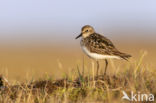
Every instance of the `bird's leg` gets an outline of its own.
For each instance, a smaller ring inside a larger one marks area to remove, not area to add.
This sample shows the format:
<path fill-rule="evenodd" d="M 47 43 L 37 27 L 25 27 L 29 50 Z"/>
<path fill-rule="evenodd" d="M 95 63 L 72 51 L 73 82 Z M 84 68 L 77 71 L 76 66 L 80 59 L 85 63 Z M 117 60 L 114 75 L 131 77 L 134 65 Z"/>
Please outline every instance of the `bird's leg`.
<path fill-rule="evenodd" d="M 105 65 L 106 63 L 104 75 L 106 75 L 106 74 L 108 63 L 107 59 L 105 59 Z"/>
<path fill-rule="evenodd" d="M 98 76 L 99 66 L 99 62 L 97 60 L 97 78 Z"/>

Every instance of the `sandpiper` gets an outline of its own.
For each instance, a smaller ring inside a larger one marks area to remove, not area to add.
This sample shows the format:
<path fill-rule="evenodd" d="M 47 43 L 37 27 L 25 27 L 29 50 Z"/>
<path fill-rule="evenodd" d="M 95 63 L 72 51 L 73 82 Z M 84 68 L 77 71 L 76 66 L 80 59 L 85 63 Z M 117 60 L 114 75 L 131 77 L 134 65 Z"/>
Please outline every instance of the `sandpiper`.
<path fill-rule="evenodd" d="M 122 59 L 127 60 L 130 56 L 131 58 L 131 55 L 118 51 L 111 41 L 105 37 L 95 32 L 95 31 L 93 27 L 89 25 L 86 25 L 82 27 L 80 35 L 79 35 L 74 39 L 76 39 L 82 36 L 82 38 L 80 42 L 80 46 L 81 44 L 82 49 L 87 55 L 88 56 L 91 58 L 95 59 L 97 63 L 97 75 L 98 77 L 99 64 L 98 60 L 102 59 L 106 60 L 105 61 L 106 67 L 105 65 L 104 75 L 106 75 L 106 71 L 107 69 L 108 63 L 107 59 L 111 58 L 111 59 L 115 58 L 113 59 Z"/>

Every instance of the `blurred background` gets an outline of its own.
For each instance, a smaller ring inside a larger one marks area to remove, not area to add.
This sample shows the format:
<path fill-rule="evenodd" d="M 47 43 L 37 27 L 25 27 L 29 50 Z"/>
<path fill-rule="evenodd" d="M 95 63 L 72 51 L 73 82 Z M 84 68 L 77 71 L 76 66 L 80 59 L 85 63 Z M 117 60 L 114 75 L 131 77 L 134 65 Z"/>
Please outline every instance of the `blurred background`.
<path fill-rule="evenodd" d="M 116 1 L 112 0 L 98 0 L 94 1 L 88 0 L 80 0 L 76 1 L 70 0 L 63 1 L 59 0 L 5 0 L 1 0 L 0 3 L 0 74 L 6 75 L 9 79 L 13 79 L 22 80 L 22 79 L 30 76 L 35 78 L 45 74 L 48 74 L 55 77 L 59 77 L 62 73 L 67 72 L 73 69 L 77 68 L 77 65 L 82 65 L 83 57 L 87 66 L 90 61 L 82 52 L 79 43 L 80 40 L 75 40 L 75 37 L 80 34 L 81 27 L 87 24 L 91 25 L 95 28 L 96 32 L 101 33 L 112 41 L 119 50 L 129 53 L 133 56 L 132 60 L 138 60 L 140 55 L 140 51 L 147 51 L 147 54 L 145 58 L 145 65 L 147 64 L 151 68 L 155 68 L 156 54 L 155 55 L 156 49 L 156 1 L 154 0 L 146 1 L 148 0 L 129 0 L 131 1 L 120 0 Z M 123 62 L 118 62 L 121 64 Z"/>

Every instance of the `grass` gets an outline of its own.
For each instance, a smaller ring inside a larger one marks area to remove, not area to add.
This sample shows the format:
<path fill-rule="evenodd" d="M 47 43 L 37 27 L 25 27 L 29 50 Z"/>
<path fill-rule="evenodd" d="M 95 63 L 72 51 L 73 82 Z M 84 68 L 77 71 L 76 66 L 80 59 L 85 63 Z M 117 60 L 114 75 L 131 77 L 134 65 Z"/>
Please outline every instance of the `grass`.
<path fill-rule="evenodd" d="M 84 62 L 82 68 L 78 65 L 76 70 L 75 71 L 71 71 L 71 73 L 67 74 L 65 74 L 63 78 L 55 80 L 55 79 L 48 76 L 48 75 L 44 78 L 36 80 L 30 80 L 26 82 L 17 82 L 12 84 L 8 84 L 8 82 L 2 77 L 1 76 L 0 83 L 0 103 L 129 103 L 129 101 L 125 100 L 121 100 L 122 96 L 123 96 L 122 92 L 124 89 L 124 91 L 129 94 L 131 90 L 132 91 L 136 93 L 138 92 L 143 93 L 152 93 L 156 98 L 156 70 L 143 65 L 142 63 L 143 59 L 146 54 L 145 51 L 137 62 L 133 61 L 128 63 L 125 67 L 120 68 L 118 69 L 127 68 L 122 71 L 123 72 L 118 72 L 118 70 L 116 70 L 115 74 L 111 74 L 103 75 L 102 74 L 97 77 L 94 72 L 94 62 L 92 62 L 92 73 L 84 73 Z M 114 69 L 115 67 L 112 66 Z"/>

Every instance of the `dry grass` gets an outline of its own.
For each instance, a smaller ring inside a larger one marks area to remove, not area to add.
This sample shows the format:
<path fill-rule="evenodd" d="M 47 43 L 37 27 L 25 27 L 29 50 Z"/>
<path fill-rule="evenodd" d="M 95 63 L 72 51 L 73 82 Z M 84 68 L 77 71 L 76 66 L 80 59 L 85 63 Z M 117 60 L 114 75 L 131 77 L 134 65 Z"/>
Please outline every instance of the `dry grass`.
<path fill-rule="evenodd" d="M 94 75 L 94 71 L 95 67 L 94 68 L 94 63 L 92 63 L 92 71 L 89 73 L 84 72 L 84 68 L 86 68 L 84 62 L 82 67 L 78 65 L 77 68 L 75 68 L 67 74 L 65 73 L 62 79 L 55 79 L 47 75 L 45 78 L 28 80 L 24 82 L 17 82 L 8 84 L 5 80 L 2 79 L 0 83 L 1 87 L 0 94 L 1 92 L 0 99 L 0 103 L 55 103 L 76 103 L 74 102 L 81 103 L 115 103 L 125 103 L 125 102 L 129 103 L 129 101 L 121 100 L 122 96 L 123 96 L 122 92 L 123 90 L 129 93 L 130 91 L 144 93 L 152 93 L 156 98 L 156 70 L 149 67 L 143 64 L 143 59 L 146 54 L 144 51 L 138 61 L 131 61 L 122 67 L 118 68 L 117 66 L 114 66 L 112 60 L 111 63 L 111 68 L 115 68 L 115 69 L 114 73 L 109 73 L 105 76 L 101 73 L 98 77 Z M 58 62 L 59 68 L 63 68 L 61 63 L 59 64 Z M 120 71 L 117 69 L 122 69 L 122 72 L 118 72 Z"/>

